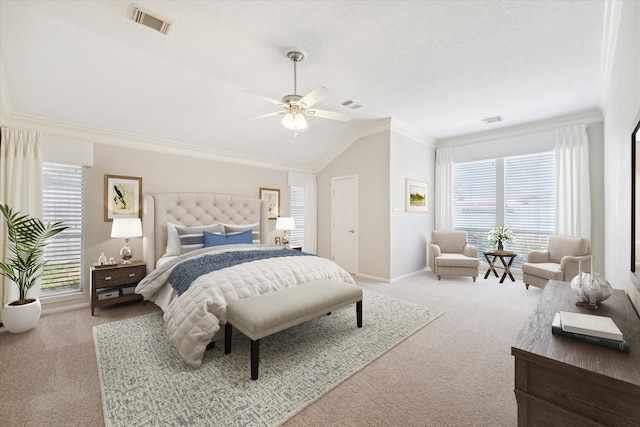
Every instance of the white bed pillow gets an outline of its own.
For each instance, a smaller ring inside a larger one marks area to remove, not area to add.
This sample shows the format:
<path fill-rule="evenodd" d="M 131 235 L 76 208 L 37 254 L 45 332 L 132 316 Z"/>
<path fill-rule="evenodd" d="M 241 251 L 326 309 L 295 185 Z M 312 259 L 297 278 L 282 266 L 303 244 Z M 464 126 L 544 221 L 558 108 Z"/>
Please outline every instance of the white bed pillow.
<path fill-rule="evenodd" d="M 224 231 L 221 224 L 214 224 L 214 225 L 194 227 L 186 227 L 176 226 L 176 230 L 178 234 L 180 242 L 180 253 L 183 254 L 195 250 L 204 248 L 204 232 L 206 231 L 210 233 L 222 235 Z"/>
<path fill-rule="evenodd" d="M 243 232 L 248 230 L 252 230 L 252 240 L 254 244 L 260 243 L 260 223 L 252 223 L 250 224 L 243 224 L 239 225 L 233 224 L 223 224 L 224 230 L 225 235 L 231 235 Z"/>
<path fill-rule="evenodd" d="M 176 256 L 181 254 L 181 244 L 180 237 L 175 227 L 180 227 L 185 228 L 185 226 L 178 224 L 167 222 L 167 244 L 165 254 L 162 256 Z M 214 226 L 218 226 L 220 224 L 211 224 L 207 225 L 189 227 L 187 228 L 204 230 L 206 228 Z"/>

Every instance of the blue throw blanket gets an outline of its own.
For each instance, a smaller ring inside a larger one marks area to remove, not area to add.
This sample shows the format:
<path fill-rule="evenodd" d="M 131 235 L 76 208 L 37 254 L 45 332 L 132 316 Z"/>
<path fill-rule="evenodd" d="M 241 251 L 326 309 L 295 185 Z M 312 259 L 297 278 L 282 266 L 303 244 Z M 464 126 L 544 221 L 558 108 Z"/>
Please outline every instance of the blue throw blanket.
<path fill-rule="evenodd" d="M 176 291 L 178 296 L 182 295 L 189 287 L 194 280 L 205 274 L 225 268 L 248 262 L 271 258 L 297 256 L 315 256 L 317 255 L 294 250 L 250 250 L 248 251 L 235 251 L 212 255 L 207 255 L 197 258 L 185 261 L 177 265 L 171 273 L 169 281 L 171 285 Z"/>

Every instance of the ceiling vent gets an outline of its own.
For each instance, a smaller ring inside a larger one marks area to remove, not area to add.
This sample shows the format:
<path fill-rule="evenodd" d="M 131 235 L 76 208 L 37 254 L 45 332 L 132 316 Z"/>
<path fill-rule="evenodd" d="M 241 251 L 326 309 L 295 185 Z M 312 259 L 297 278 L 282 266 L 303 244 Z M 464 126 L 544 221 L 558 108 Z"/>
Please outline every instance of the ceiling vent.
<path fill-rule="evenodd" d="M 489 124 L 497 122 L 499 122 L 503 119 L 499 116 L 493 116 L 485 115 L 481 117 L 481 119 L 485 124 Z"/>
<path fill-rule="evenodd" d="M 167 34 L 168 31 L 171 24 L 171 22 L 163 18 L 158 15 L 143 9 L 136 5 L 134 5 L 134 14 L 133 18 L 135 22 L 139 23 L 155 30 L 163 34 Z"/>
<path fill-rule="evenodd" d="M 353 99 L 345 101 L 341 104 L 345 107 L 350 109 L 355 110 L 362 107 L 362 105 L 358 103 L 357 104 Z"/>

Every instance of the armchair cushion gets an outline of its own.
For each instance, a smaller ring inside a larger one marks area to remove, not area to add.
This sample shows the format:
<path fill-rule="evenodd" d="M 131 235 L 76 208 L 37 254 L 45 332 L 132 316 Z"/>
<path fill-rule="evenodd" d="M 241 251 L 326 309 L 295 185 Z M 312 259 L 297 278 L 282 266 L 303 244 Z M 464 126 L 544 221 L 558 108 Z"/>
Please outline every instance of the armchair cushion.
<path fill-rule="evenodd" d="M 437 257 L 436 262 L 439 267 L 467 267 L 474 268 L 479 266 L 479 260 L 462 254 L 445 253 Z"/>

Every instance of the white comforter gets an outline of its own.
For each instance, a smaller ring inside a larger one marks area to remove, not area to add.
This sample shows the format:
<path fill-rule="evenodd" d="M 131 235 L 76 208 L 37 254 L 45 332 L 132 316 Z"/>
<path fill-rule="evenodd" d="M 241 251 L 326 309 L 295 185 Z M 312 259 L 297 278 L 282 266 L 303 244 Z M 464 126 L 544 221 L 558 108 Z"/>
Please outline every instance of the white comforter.
<path fill-rule="evenodd" d="M 268 245 L 227 245 L 203 249 L 180 256 L 151 272 L 136 288 L 136 293 L 143 295 L 145 299 L 156 300 L 162 295 L 172 295 L 170 302 L 159 304 L 164 311 L 164 318 L 169 338 L 184 360 L 193 367 L 200 367 L 205 349 L 214 335 L 226 321 L 226 305 L 233 301 L 251 296 L 324 279 L 335 279 L 349 283 L 355 284 L 353 278 L 333 261 L 316 256 L 290 256 L 253 261 L 211 272 L 201 276 L 192 283 L 186 292 L 179 296 L 170 289 L 169 278 L 174 267 L 182 261 L 210 254 L 243 250 L 272 250 L 276 249 L 289 250 L 280 246 Z"/>

